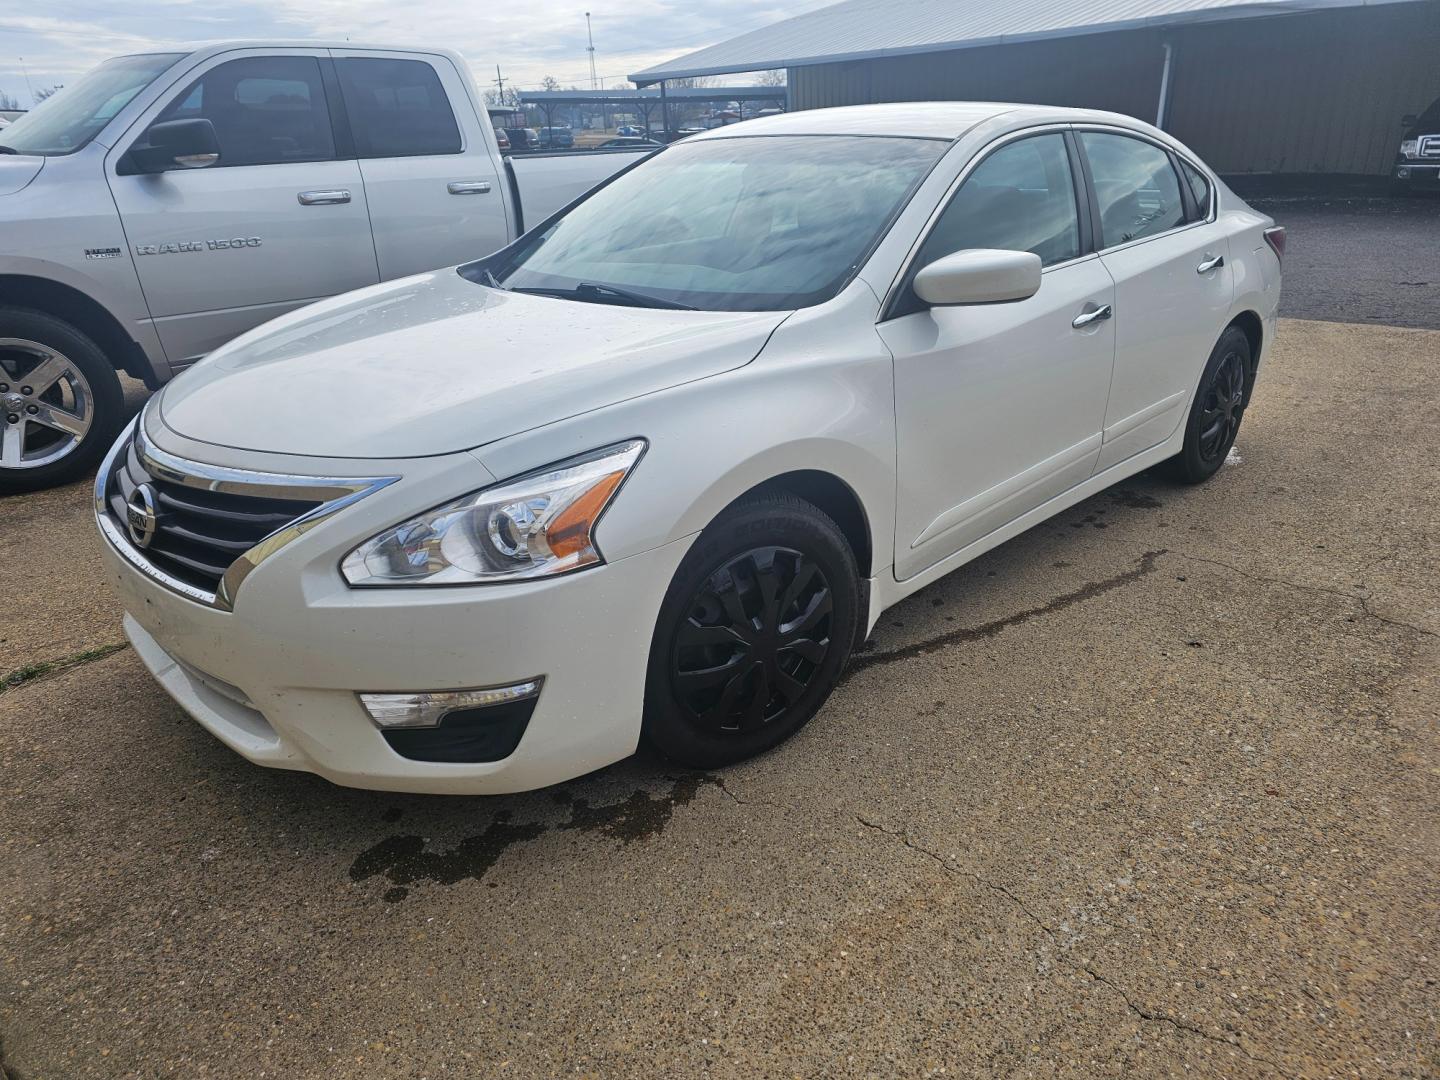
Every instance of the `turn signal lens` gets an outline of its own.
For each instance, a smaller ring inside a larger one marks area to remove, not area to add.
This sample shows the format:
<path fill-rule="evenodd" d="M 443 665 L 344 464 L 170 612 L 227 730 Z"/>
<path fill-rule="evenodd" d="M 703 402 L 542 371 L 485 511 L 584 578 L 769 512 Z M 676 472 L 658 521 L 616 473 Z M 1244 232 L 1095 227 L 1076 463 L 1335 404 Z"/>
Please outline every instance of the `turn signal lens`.
<path fill-rule="evenodd" d="M 456 585 L 521 580 L 563 573 L 602 562 L 592 536 L 596 525 L 626 477 L 643 454 L 646 444 L 637 439 L 589 453 L 549 468 L 452 501 L 379 534 L 350 552 L 341 563 L 341 573 L 351 586 Z"/>

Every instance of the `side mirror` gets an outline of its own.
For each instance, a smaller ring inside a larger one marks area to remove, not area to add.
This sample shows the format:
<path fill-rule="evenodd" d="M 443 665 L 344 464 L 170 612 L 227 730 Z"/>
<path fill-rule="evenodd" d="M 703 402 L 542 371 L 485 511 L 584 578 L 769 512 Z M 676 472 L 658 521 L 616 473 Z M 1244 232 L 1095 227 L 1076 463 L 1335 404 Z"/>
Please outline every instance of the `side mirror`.
<path fill-rule="evenodd" d="M 220 147 L 212 122 L 201 117 L 160 122 L 152 125 L 145 134 L 143 143 L 132 146 L 127 155 L 135 172 L 150 174 L 176 169 L 193 169 L 211 166 L 220 160 Z"/>
<path fill-rule="evenodd" d="M 1400 123 L 1402 127 L 1409 128 L 1413 126 L 1417 123 L 1418 118 L 1416 114 L 1406 114 L 1401 117 Z"/>
<path fill-rule="evenodd" d="M 943 257 L 922 268 L 914 279 L 914 291 L 924 302 L 938 306 L 1003 302 L 1021 300 L 1032 297 L 1040 289 L 1042 264 L 1040 257 L 1030 252 L 994 249 L 966 249 Z"/>

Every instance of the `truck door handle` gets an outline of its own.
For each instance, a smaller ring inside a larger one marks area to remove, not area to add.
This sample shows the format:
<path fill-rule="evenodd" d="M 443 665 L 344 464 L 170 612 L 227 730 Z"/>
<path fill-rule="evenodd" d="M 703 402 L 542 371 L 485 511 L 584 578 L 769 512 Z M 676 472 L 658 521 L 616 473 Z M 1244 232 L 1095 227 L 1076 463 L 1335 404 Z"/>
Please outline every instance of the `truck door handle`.
<path fill-rule="evenodd" d="M 1196 267 L 1197 274 L 1204 274 L 1210 271 L 1224 266 L 1224 259 L 1223 254 L 1212 258 L 1208 257 Z"/>
<path fill-rule="evenodd" d="M 342 204 L 351 202 L 351 191 L 343 189 L 324 189 L 320 190 L 305 191 L 298 193 L 297 197 L 300 204 L 306 205 Z"/>
<path fill-rule="evenodd" d="M 453 181 L 448 183 L 447 188 L 448 192 L 453 195 L 484 194 L 491 192 L 491 184 L 486 181 Z"/>
<path fill-rule="evenodd" d="M 1072 326 L 1076 328 L 1082 328 L 1097 321 L 1108 320 L 1113 314 L 1111 305 L 1106 304 L 1077 315 L 1072 321 Z"/>

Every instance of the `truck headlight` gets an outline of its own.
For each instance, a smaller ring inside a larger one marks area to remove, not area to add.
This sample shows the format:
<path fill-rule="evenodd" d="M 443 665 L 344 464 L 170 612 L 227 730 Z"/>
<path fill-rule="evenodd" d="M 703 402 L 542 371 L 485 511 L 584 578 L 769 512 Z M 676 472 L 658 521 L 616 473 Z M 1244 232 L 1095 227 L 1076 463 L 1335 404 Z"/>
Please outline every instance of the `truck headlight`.
<path fill-rule="evenodd" d="M 626 477 L 642 455 L 647 443 L 638 439 L 596 450 L 545 469 L 456 499 L 391 528 L 355 548 L 341 562 L 341 573 L 351 586 L 462 585 L 521 580 L 563 573 L 602 562 L 592 531 Z"/>
<path fill-rule="evenodd" d="M 1419 157 L 1419 138 L 1402 141 L 1400 145 L 1400 152 L 1401 156 L 1407 159 L 1413 159 Z"/>

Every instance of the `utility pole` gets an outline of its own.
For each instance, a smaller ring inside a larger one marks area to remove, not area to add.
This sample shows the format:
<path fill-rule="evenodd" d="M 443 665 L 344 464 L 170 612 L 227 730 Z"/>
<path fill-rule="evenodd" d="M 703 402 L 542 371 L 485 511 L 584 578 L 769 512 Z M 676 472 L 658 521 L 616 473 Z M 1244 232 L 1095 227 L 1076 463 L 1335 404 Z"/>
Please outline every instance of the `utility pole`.
<path fill-rule="evenodd" d="M 33 86 L 31 83 L 29 75 L 22 56 L 18 57 L 23 75 L 26 83 L 27 89 L 31 97 L 31 108 L 35 103 L 34 98 L 35 98 Z"/>
<path fill-rule="evenodd" d="M 595 58 L 595 47 L 593 41 L 593 34 L 591 30 L 591 14 L 587 11 L 585 15 L 587 30 L 588 47 L 591 89 L 598 90 L 597 73 Z"/>
<path fill-rule="evenodd" d="M 497 101 L 499 105 L 506 106 L 505 92 L 503 75 L 498 63 L 496 69 L 497 73 L 497 79 L 493 82 L 498 88 L 498 96 Z"/>

